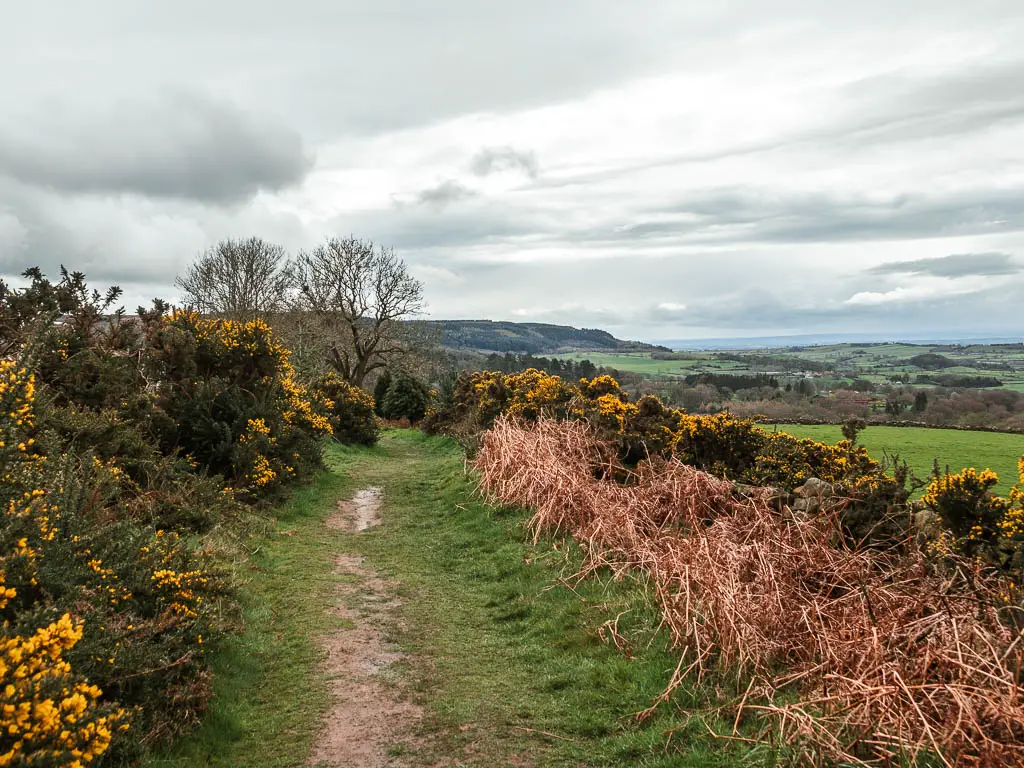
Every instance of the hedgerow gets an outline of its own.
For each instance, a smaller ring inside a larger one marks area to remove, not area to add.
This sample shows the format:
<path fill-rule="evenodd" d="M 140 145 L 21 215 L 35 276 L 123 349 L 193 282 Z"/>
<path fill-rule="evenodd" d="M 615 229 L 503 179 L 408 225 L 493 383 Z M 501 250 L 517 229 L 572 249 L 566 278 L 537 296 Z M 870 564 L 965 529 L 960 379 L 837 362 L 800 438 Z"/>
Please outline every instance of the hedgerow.
<path fill-rule="evenodd" d="M 119 502 L 123 471 L 91 454 L 64 457 L 46 447 L 58 443 L 44 434 L 36 442 L 35 379 L 23 366 L 7 361 L 0 363 L 0 389 L 5 393 L 0 425 L 4 445 L 0 452 L 0 470 L 6 480 L 0 488 L 0 581 L 3 585 L 3 642 L 12 649 L 54 633 L 53 625 L 74 641 L 61 644 L 61 654 L 42 658 L 35 673 L 41 686 L 8 694 L 48 701 L 50 686 L 59 691 L 88 687 L 88 711 L 116 713 L 117 731 L 103 736 L 104 715 L 97 713 L 95 739 L 79 736 L 97 758 L 112 746 L 120 755 L 132 754 L 141 743 L 169 737 L 196 721 L 210 697 L 206 651 L 222 631 L 214 607 L 222 585 L 205 556 L 189 548 L 179 534 L 154 529 L 134 521 Z M 35 735 L 12 743 L 13 762 L 42 748 L 33 740 L 48 732 L 50 705 L 32 705 L 19 729 Z M 85 711 L 74 710 L 59 733 L 70 728 Z M 116 738 L 128 729 L 133 738 Z"/>
<path fill-rule="evenodd" d="M 762 430 L 754 420 L 736 418 L 728 414 L 694 415 L 669 407 L 651 394 L 633 402 L 612 377 L 604 375 L 572 384 L 538 370 L 517 374 L 478 372 L 461 375 L 454 386 L 451 406 L 433 411 L 424 426 L 427 430 L 454 434 L 473 450 L 478 435 L 504 413 L 527 424 L 544 416 L 555 419 L 580 419 L 589 422 L 605 445 L 611 445 L 616 462 L 628 469 L 646 460 L 676 458 L 684 463 L 745 485 L 773 486 L 783 494 L 792 494 L 813 477 L 828 483 L 839 501 L 839 519 L 847 538 L 862 543 L 895 543 L 908 535 L 911 520 L 910 479 L 907 467 L 897 464 L 888 470 L 856 443 L 856 428 L 835 445 Z M 931 492 L 924 502 L 935 508 L 956 541 L 963 541 L 957 552 L 987 551 L 989 560 L 1005 564 L 1023 559 L 1011 538 L 1024 535 L 1024 513 L 1018 513 L 1020 492 L 1015 492 L 1017 501 L 991 499 L 982 493 L 953 504 L 947 492 L 943 502 Z"/>
<path fill-rule="evenodd" d="M 197 723 L 210 702 L 213 681 L 209 657 L 233 627 L 233 591 L 221 559 L 205 532 L 252 518 L 263 501 L 321 466 L 322 441 L 338 427 L 340 440 L 354 439 L 339 418 L 339 402 L 367 405 L 356 390 L 336 401 L 299 381 L 286 351 L 263 320 L 241 323 L 176 311 L 159 301 L 133 319 L 111 308 L 120 292 L 89 292 L 81 274 L 64 272 L 56 284 L 31 269 L 27 287 L 16 291 L 0 285 L 0 451 L 0 765 L 75 766 L 133 762 L 150 746 L 173 738 Z"/>
<path fill-rule="evenodd" d="M 502 413 L 529 423 L 543 416 L 558 419 L 569 418 L 585 420 L 593 426 L 600 438 L 617 446 L 618 459 L 631 466 L 644 459 L 675 456 L 684 462 L 739 482 L 794 489 L 813 476 L 834 483 L 881 473 L 881 466 L 849 440 L 832 446 L 783 434 L 767 434 L 752 420 L 735 418 L 724 412 L 712 415 L 691 415 L 680 409 L 670 408 L 650 394 L 633 403 L 612 376 L 604 375 L 570 384 L 557 377 L 533 369 L 515 375 L 483 371 L 461 375 L 455 385 L 452 406 L 435 412 L 424 428 L 435 431 L 484 430 Z"/>

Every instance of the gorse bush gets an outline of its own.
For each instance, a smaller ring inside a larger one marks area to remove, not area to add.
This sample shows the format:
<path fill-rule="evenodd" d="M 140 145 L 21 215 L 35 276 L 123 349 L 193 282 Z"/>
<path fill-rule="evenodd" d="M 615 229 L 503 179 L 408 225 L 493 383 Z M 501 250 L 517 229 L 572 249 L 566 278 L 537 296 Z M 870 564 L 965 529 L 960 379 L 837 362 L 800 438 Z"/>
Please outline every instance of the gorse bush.
<path fill-rule="evenodd" d="M 1012 489 L 1009 498 L 997 496 L 991 490 L 1000 481 L 996 473 L 987 469 L 979 472 L 974 468 L 967 468 L 958 473 L 940 472 L 937 467 L 922 501 L 938 515 L 946 531 L 934 546 L 941 551 L 948 549 L 956 553 L 982 558 L 990 564 L 1004 569 L 1018 571 L 1024 566 L 1024 456 L 1018 461 L 1019 483 Z"/>
<path fill-rule="evenodd" d="M 0 287 L 0 415 L 0 718 L 0 765 L 76 766 L 135 762 L 150 745 L 167 741 L 196 724 L 210 702 L 212 679 L 209 656 L 232 626 L 232 591 L 203 533 L 247 518 L 242 501 L 258 502 L 321 466 L 322 440 L 338 427 L 340 440 L 354 440 L 360 414 L 371 413 L 363 428 L 374 428 L 371 402 L 352 391 L 335 399 L 298 381 L 287 352 L 264 321 L 235 322 L 170 311 L 161 301 L 135 318 L 110 309 L 120 293 L 89 291 L 81 274 L 64 272 L 56 284 L 32 269 L 25 289 Z"/>
<path fill-rule="evenodd" d="M 369 445 L 375 444 L 379 436 L 379 425 L 375 413 L 375 403 L 374 398 L 361 389 L 350 384 L 335 373 L 329 373 L 315 380 L 312 386 L 312 391 L 327 408 L 334 437 L 343 443 Z"/>
<path fill-rule="evenodd" d="M 123 471 L 93 455 L 62 457 L 34 452 L 31 434 L 36 430 L 33 378 L 23 368 L 8 364 L 0 372 L 6 402 L 16 406 L 0 414 L 0 430 L 6 438 L 0 456 L 0 471 L 7 480 L 0 487 L 0 564 L 2 591 L 3 640 L 11 649 L 58 631 L 50 628 L 56 623 L 66 637 L 74 639 L 60 646 L 60 655 L 48 654 L 53 667 L 39 666 L 40 687 L 6 693 L 16 697 L 52 698 L 49 691 L 88 686 L 87 707 L 70 716 L 79 717 L 85 712 L 117 712 L 118 729 L 130 725 L 135 738 L 113 743 L 119 754 L 130 755 L 141 742 L 168 738 L 194 723 L 210 698 L 209 675 L 205 654 L 221 633 L 214 602 L 222 587 L 205 559 L 176 534 L 138 524 L 119 502 Z M 96 715 L 94 740 L 71 728 L 98 755 L 110 747 L 110 733 L 104 735 L 102 716 Z M 42 717 L 48 705 L 31 706 L 32 717 Z M 21 749 L 36 751 L 36 746 L 23 739 Z M 45 733 L 42 725 L 31 733 Z"/>
<path fill-rule="evenodd" d="M 753 420 L 735 418 L 729 414 L 693 415 L 665 405 L 658 397 L 648 395 L 633 403 L 612 376 L 602 375 L 573 384 L 535 369 L 516 374 L 479 372 L 461 375 L 454 386 L 451 406 L 431 414 L 424 427 L 430 431 L 443 431 L 460 436 L 470 448 L 475 444 L 472 436 L 489 427 L 503 413 L 528 423 L 544 416 L 556 419 L 581 419 L 589 422 L 605 445 L 613 446 L 615 457 L 622 467 L 631 468 L 646 460 L 675 458 L 709 472 L 740 483 L 775 487 L 790 493 L 814 476 L 836 487 L 834 492 L 849 499 L 839 517 L 848 537 L 858 540 L 895 540 L 905 534 L 908 524 L 906 474 L 887 476 L 883 467 L 849 439 L 833 445 L 765 432 Z"/>
<path fill-rule="evenodd" d="M 803 484 L 812 476 L 832 484 L 843 484 L 849 480 L 864 476 L 876 476 L 881 473 L 881 465 L 869 456 L 865 448 L 845 439 L 833 445 L 804 438 L 797 438 L 785 433 L 771 433 L 766 435 L 757 450 L 752 466 L 745 474 L 745 478 L 753 484 L 772 485 L 787 488 L 794 488 Z"/>
<path fill-rule="evenodd" d="M 437 408 L 428 415 L 422 427 L 429 432 L 445 432 L 454 436 L 468 438 L 490 427 L 501 413 L 510 413 L 520 418 L 531 420 L 542 414 L 557 418 L 567 417 L 569 403 L 573 395 L 573 389 L 558 376 L 551 376 L 535 369 L 530 369 L 522 373 L 506 374 L 498 372 L 482 371 L 459 374 L 451 388 L 449 405 Z"/>
<path fill-rule="evenodd" d="M 128 728 L 123 709 L 99 702 L 102 691 L 75 674 L 63 655 L 81 640 L 82 627 L 73 623 L 69 615 L 65 614 L 55 622 L 37 630 L 29 637 L 5 635 L 0 641 L 0 765 L 81 766 L 93 762 L 107 751 L 115 734 Z"/>
<path fill-rule="evenodd" d="M 993 495 L 990 491 L 999 481 L 998 476 L 990 470 L 978 472 L 972 467 L 955 474 L 938 474 L 930 484 L 923 499 L 924 503 L 936 511 L 953 534 L 959 538 L 975 536 L 979 538 L 991 536 L 1008 509 L 1008 501 Z"/>
<path fill-rule="evenodd" d="M 299 383 L 288 360 L 289 352 L 275 338 L 269 326 L 260 319 L 243 322 L 201 318 L 196 312 L 176 312 L 149 322 L 150 367 L 167 386 L 157 395 L 157 406 L 169 417 L 160 436 L 164 452 L 180 451 L 193 459 L 205 472 L 223 475 L 232 487 L 251 496 L 262 496 L 295 478 L 305 476 L 321 465 L 321 437 L 331 434 L 328 402 Z"/>

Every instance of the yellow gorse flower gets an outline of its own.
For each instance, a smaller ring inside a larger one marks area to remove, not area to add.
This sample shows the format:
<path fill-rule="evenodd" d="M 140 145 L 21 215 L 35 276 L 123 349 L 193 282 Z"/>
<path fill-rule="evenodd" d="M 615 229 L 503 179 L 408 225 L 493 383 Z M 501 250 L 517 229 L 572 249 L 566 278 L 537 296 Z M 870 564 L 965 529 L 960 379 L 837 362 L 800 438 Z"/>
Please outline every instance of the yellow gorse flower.
<path fill-rule="evenodd" d="M 71 767 L 91 763 L 108 749 L 115 731 L 128 728 L 126 713 L 118 708 L 100 716 L 97 703 L 102 693 L 98 687 L 73 680 L 71 665 L 64 658 L 64 653 L 74 647 L 82 636 L 82 627 L 65 614 L 57 621 L 27 637 L 17 635 L 0 640 L 0 766 L 31 763 Z"/>

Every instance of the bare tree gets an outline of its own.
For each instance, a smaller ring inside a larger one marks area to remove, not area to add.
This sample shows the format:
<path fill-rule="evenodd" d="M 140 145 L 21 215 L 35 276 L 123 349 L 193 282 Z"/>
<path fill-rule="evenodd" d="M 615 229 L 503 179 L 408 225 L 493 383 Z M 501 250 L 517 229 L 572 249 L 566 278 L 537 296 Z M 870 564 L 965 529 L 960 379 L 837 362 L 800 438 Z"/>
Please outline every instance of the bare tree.
<path fill-rule="evenodd" d="M 182 289 L 185 303 L 203 313 L 214 314 L 236 319 L 246 319 L 265 315 L 282 309 L 290 286 L 285 269 L 285 248 L 256 237 L 243 240 L 226 239 L 201 254 L 189 267 L 185 276 L 176 278 L 176 285 Z"/>
<path fill-rule="evenodd" d="M 379 247 L 372 242 L 349 238 L 330 238 L 312 251 L 301 252 L 290 266 L 289 270 L 303 307 L 315 313 L 329 334 L 328 361 L 347 382 L 361 387 L 368 375 L 407 356 L 413 350 L 404 321 L 423 310 L 423 284 L 408 273 L 405 263 L 390 249 Z"/>

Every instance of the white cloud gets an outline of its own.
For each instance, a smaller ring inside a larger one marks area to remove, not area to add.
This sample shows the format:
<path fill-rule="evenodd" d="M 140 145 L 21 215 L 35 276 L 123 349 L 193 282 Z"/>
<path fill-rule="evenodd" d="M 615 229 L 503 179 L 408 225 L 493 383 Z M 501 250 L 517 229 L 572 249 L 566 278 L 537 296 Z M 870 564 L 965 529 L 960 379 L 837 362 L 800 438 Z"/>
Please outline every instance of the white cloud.
<path fill-rule="evenodd" d="M 990 266 L 987 279 L 932 280 L 956 254 L 1004 254 L 1010 264 L 1024 258 L 1023 56 L 1024 6 L 991 0 L 935 0 L 927 9 L 879 0 L 843 5 L 797 0 L 680 3 L 669 0 L 484 3 L 456 0 L 442 6 L 389 0 L 375 4 L 228 0 L 212 5 L 190 0 L 126 14 L 117 0 L 98 0 L 53 14 L 41 3 L 20 5 L 4 22 L 17 32 L 0 52 L 0 89 L 9 133 L 43 147 L 75 147 L 77 136 L 102 137 L 103 159 L 116 158 L 133 183 L 124 195 L 87 161 L 78 165 L 72 189 L 45 189 L 19 165 L 20 182 L 0 175 L 0 268 L 7 274 L 37 262 L 52 270 L 61 261 L 147 295 L 170 294 L 174 275 L 195 252 L 222 237 L 257 234 L 297 250 L 329 234 L 355 234 L 395 246 L 423 281 L 435 316 L 540 318 L 579 325 L 606 324 L 634 337 L 717 335 L 737 329 L 847 330 L 851 325 L 924 330 L 948 318 L 1004 330 L 1021 323 L 1018 305 L 991 296 L 1020 284 L 1018 274 Z M 233 116 L 240 136 L 255 135 L 217 178 L 217 163 L 173 163 L 188 146 L 190 119 L 138 129 L 103 116 L 128 96 L 193 89 L 202 82 L 203 114 Z M 909 277 L 883 265 L 940 260 Z M 167 167 L 197 169 L 176 184 Z M 206 168 L 216 173 L 208 189 L 201 182 Z M 261 116 L 251 130 L 241 116 Z M 307 156 L 317 164 L 303 177 Z"/>
<path fill-rule="evenodd" d="M 866 307 L 898 303 L 922 302 L 939 298 L 961 296 L 978 293 L 1000 282 L 991 278 L 979 277 L 967 277 L 959 279 L 922 278 L 910 286 L 899 286 L 883 291 L 863 291 L 856 293 L 846 300 L 845 304 Z"/>

